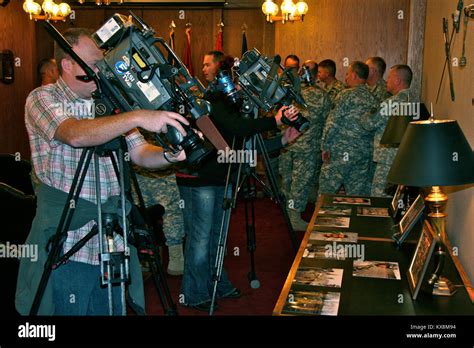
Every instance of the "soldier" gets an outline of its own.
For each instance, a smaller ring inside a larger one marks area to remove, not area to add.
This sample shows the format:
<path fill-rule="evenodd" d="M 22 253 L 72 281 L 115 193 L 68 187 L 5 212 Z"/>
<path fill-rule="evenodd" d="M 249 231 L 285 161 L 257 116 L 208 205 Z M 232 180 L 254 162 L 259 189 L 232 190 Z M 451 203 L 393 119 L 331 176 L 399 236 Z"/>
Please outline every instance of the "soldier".
<path fill-rule="evenodd" d="M 330 98 L 334 107 L 334 102 L 337 95 L 345 88 L 344 84 L 340 81 L 336 79 L 335 74 L 336 76 L 336 65 L 334 61 L 329 59 L 327 59 L 320 62 L 318 66 L 318 80 L 322 82 L 324 87 Z"/>
<path fill-rule="evenodd" d="M 37 68 L 38 74 L 41 79 L 41 86 L 46 86 L 44 85 L 55 83 L 59 78 L 59 72 L 55 59 L 50 58 L 48 59 L 44 59 L 40 61 Z"/>
<path fill-rule="evenodd" d="M 320 87 L 314 83 L 318 69 L 318 66 L 316 62 L 308 60 L 303 65 L 308 66 L 311 76 L 311 82 L 302 88 L 302 95 L 308 106 L 303 114 L 310 122 L 309 128 L 286 149 L 282 154 L 280 160 L 280 172 L 282 179 L 282 190 L 288 201 L 288 209 L 290 220 L 294 229 L 306 231 L 307 223 L 301 219 L 301 213 L 305 210 L 310 190 L 318 179 L 321 166 L 320 140 L 323 128 L 328 114 L 331 108 L 331 102 L 327 93 Z"/>
<path fill-rule="evenodd" d="M 346 74 L 346 83 L 350 88 L 341 91 L 337 97 L 335 106 L 329 114 L 323 133 L 321 144 L 323 164 L 321 171 L 319 184 L 321 193 L 335 194 L 343 184 L 347 195 L 368 195 L 370 191 L 371 178 L 369 178 L 370 172 L 369 166 L 372 160 L 372 144 L 373 134 L 360 127 L 361 116 L 370 111 L 374 112 L 378 106 L 375 99 L 365 83 L 368 76 L 368 66 L 362 62 L 355 61 L 350 66 Z"/>
<path fill-rule="evenodd" d="M 390 94 L 387 90 L 387 86 L 383 76 L 386 69 L 386 64 L 384 60 L 380 57 L 369 57 L 365 63 L 369 66 L 369 76 L 367 79 L 367 84 L 370 90 L 376 99 L 379 104 L 390 96 Z"/>
<path fill-rule="evenodd" d="M 386 180 L 387 176 L 398 149 L 381 145 L 380 142 L 390 116 L 401 116 L 396 112 L 392 112 L 391 108 L 401 110 L 402 103 L 414 103 L 416 100 L 410 88 L 412 77 L 412 72 L 409 66 L 405 65 L 395 65 L 390 69 L 387 80 L 387 89 L 393 96 L 385 100 L 380 106 L 379 110 L 374 114 L 369 113 L 364 115 L 362 119 L 362 124 L 365 129 L 369 131 L 375 131 L 374 140 L 373 162 L 375 163 L 375 172 L 372 184 L 371 196 L 377 196 L 388 197 L 386 190 L 390 187 Z"/>
<path fill-rule="evenodd" d="M 150 207 L 157 204 L 161 204 L 165 209 L 165 214 L 163 217 L 163 230 L 168 248 L 169 260 L 167 269 L 167 273 L 174 276 L 182 275 L 184 271 L 183 240 L 185 235 L 184 228 L 183 214 L 180 205 L 180 196 L 176 181 L 176 176 L 173 169 L 169 169 L 162 171 L 149 170 L 139 167 L 135 167 L 136 174 L 139 185 L 146 207 Z M 149 142 L 153 142 L 154 136 L 147 132 L 142 130 L 142 133 Z"/>

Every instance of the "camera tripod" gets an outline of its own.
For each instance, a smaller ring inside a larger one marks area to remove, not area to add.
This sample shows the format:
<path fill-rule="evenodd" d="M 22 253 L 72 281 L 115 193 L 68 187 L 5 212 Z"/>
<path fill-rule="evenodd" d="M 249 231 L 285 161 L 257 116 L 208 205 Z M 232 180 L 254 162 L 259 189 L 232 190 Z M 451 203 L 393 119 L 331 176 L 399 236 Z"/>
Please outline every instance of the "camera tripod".
<path fill-rule="evenodd" d="M 226 248 L 231 215 L 231 210 L 235 208 L 239 191 L 243 190 L 244 198 L 246 227 L 247 243 L 247 249 L 250 254 L 250 270 L 248 274 L 248 279 L 252 288 L 256 289 L 260 287 L 260 282 L 257 277 L 255 267 L 255 260 L 254 253 L 256 249 L 255 216 L 254 201 L 256 197 L 256 190 L 255 183 L 258 182 L 262 187 L 265 193 L 278 204 L 283 214 L 284 220 L 287 225 L 291 243 L 294 250 L 297 251 L 296 235 L 291 224 L 286 206 L 286 198 L 279 188 L 276 176 L 270 163 L 270 159 L 261 133 L 248 137 L 244 137 L 242 148 L 250 154 L 250 163 L 257 164 L 257 158 L 253 157 L 258 147 L 263 158 L 264 165 L 270 188 L 257 175 L 254 168 L 247 163 L 239 162 L 235 184 L 235 189 L 233 193 L 229 189 L 232 184 L 232 164 L 229 164 L 226 180 L 223 203 L 224 214 L 222 219 L 220 232 L 214 269 L 214 279 L 213 292 L 209 314 L 212 315 L 214 310 L 217 291 L 217 285 L 221 278 Z M 255 118 L 258 116 L 258 109 L 255 107 L 252 112 Z M 232 145 L 232 150 L 235 149 L 236 141 L 235 136 Z"/>
<path fill-rule="evenodd" d="M 170 293 L 159 258 L 159 252 L 152 235 L 148 230 L 144 219 L 139 220 L 140 214 L 133 210 L 126 196 L 126 192 L 130 192 L 130 166 L 125 164 L 125 152 L 126 146 L 125 139 L 121 137 L 101 146 L 86 148 L 82 152 L 74 178 L 56 232 L 49 241 L 50 250 L 44 266 L 44 270 L 29 315 L 36 315 L 52 272 L 63 264 L 93 237 L 98 235 L 100 252 L 99 256 L 101 272 L 101 286 L 108 288 L 109 315 L 118 314 L 113 312 L 114 307 L 113 298 L 113 286 L 120 286 L 121 310 L 121 315 L 126 315 L 125 285 L 130 281 L 130 259 L 131 251 L 128 243 L 128 239 L 137 248 L 139 259 L 148 261 L 153 274 L 160 298 L 166 314 L 171 315 L 176 315 L 176 307 L 172 300 Z M 77 202 L 92 158 L 94 163 L 97 210 L 97 223 L 87 235 L 79 241 L 65 254 L 61 255 L 62 247 L 67 235 L 75 210 L 75 205 L 70 202 Z M 116 200 L 109 205 L 110 198 L 105 204 L 101 203 L 101 189 L 99 165 L 99 157 L 109 156 L 120 185 L 120 199 L 115 195 Z M 123 236 L 124 251 L 118 251 L 113 240 L 115 231 Z M 131 226 L 127 217 L 132 210 L 134 220 Z M 144 314 L 138 307 L 131 303 L 132 308 L 136 310 L 138 314 Z M 136 186 L 140 201 L 144 201 Z"/>

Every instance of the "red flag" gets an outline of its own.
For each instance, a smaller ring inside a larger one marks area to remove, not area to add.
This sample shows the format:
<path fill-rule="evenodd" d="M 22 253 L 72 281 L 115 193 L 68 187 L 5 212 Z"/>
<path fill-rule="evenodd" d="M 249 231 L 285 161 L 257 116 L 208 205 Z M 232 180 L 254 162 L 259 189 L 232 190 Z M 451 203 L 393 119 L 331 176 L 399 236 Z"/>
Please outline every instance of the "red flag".
<path fill-rule="evenodd" d="M 215 48 L 216 51 L 223 51 L 223 34 L 222 29 L 220 29 L 217 35 L 217 38 Z"/>
<path fill-rule="evenodd" d="M 191 27 L 189 26 L 186 30 L 186 42 L 184 56 L 184 63 L 188 69 L 191 76 L 195 76 L 194 75 L 192 64 L 191 42 Z"/>

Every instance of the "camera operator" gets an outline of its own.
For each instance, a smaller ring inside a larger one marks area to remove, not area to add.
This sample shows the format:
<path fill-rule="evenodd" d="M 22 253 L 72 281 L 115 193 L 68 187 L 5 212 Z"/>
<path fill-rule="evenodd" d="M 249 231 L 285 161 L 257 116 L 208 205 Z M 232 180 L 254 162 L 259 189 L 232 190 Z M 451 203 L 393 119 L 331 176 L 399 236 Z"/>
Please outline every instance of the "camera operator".
<path fill-rule="evenodd" d="M 135 164 L 149 168 L 162 168 L 185 159 L 184 150 L 174 155 L 164 153 L 161 148 L 148 144 L 135 127 L 140 127 L 152 132 L 167 132 L 167 126 L 174 126 L 184 135 L 184 130 L 180 123 L 188 124 L 185 118 L 173 112 L 142 110 L 94 119 L 92 94 L 97 88 L 94 81 L 84 82 L 82 78 L 85 74 L 81 67 L 56 44 L 55 56 L 61 76 L 56 83 L 38 88 L 31 92 L 26 101 L 25 122 L 29 137 L 34 171 L 41 182 L 37 196 L 37 212 L 26 244 L 38 245 L 39 253 L 37 263 L 25 258 L 21 260 L 16 293 L 16 308 L 23 316 L 29 312 L 41 278 L 47 256 L 46 247 L 50 238 L 55 232 L 73 180 L 83 148 L 104 144 L 125 134 L 129 157 Z M 43 315 L 108 315 L 108 290 L 100 287 L 99 238 L 96 234 L 64 264 L 52 271 L 38 314 Z M 95 170 L 93 165 L 88 168 L 78 202 L 66 202 L 74 205 L 74 216 L 61 251 L 65 253 L 77 242 L 90 232 L 97 218 Z M 103 53 L 89 36 L 93 33 L 87 29 L 76 28 L 65 31 L 64 36 L 76 53 L 97 73 L 95 64 L 103 58 Z M 110 157 L 100 157 L 98 165 L 100 169 L 101 203 L 120 193 L 120 186 Z M 140 309 L 144 308 L 143 285 L 136 250 L 130 245 L 131 284 L 129 288 L 129 296 Z M 120 287 L 113 288 L 114 313 L 120 313 Z M 115 250 L 123 251 L 123 238 L 115 233 Z"/>
<path fill-rule="evenodd" d="M 177 176 L 180 193 L 185 205 L 184 214 L 185 230 L 187 234 L 185 248 L 185 266 L 181 292 L 184 297 L 184 304 L 195 309 L 208 312 L 210 308 L 213 289 L 213 274 L 220 231 L 224 211 L 222 205 L 224 196 L 226 175 L 228 167 L 228 163 L 219 163 L 216 156 L 212 156 L 194 173 L 178 173 Z M 283 109 L 288 118 L 292 121 L 296 119 L 299 110 L 293 107 L 280 109 L 274 118 L 265 118 L 257 119 L 243 118 L 238 108 L 229 101 L 225 94 L 217 91 L 213 88 L 214 81 L 220 69 L 226 70 L 229 74 L 234 60 L 219 51 L 210 51 L 204 58 L 202 71 L 209 84 L 205 98 L 211 103 L 212 107 L 210 117 L 228 143 L 232 144 L 234 136 L 238 137 L 236 142 L 235 149 L 242 149 L 242 137 L 251 136 L 261 132 L 275 129 L 282 124 L 281 120 Z M 217 298 L 237 298 L 241 296 L 240 290 L 236 289 L 231 283 L 224 269 L 217 287 Z M 281 147 L 295 139 L 300 134 L 293 128 L 289 128 L 283 137 L 276 139 Z"/>

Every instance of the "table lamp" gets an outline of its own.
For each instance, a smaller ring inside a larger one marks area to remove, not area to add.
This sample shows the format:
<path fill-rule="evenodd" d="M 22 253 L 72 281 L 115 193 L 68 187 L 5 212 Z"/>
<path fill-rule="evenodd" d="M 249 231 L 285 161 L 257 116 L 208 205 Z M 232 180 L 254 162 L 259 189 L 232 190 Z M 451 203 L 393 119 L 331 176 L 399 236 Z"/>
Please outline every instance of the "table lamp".
<path fill-rule="evenodd" d="M 387 182 L 417 187 L 430 187 L 432 192 L 424 199 L 429 210 L 428 216 L 437 235 L 438 249 L 436 253 L 438 257 L 435 270 L 428 282 L 433 288 L 433 294 L 449 296 L 455 292 L 455 288 L 447 278 L 442 276 L 444 261 L 446 254 L 446 240 L 445 223 L 447 214 L 445 213 L 448 197 L 439 186 L 451 186 L 469 184 L 474 182 L 474 154 L 456 120 L 431 120 L 411 122 L 408 126 L 400 144 L 398 151 L 388 175 Z"/>
<path fill-rule="evenodd" d="M 411 116 L 390 116 L 387 123 L 385 130 L 380 140 L 380 144 L 392 147 L 398 147 L 409 124 L 413 119 Z"/>

